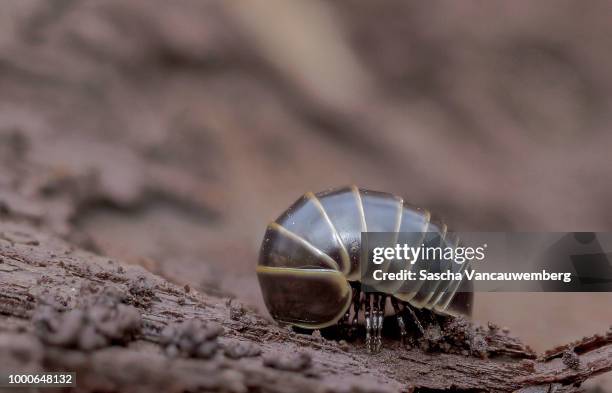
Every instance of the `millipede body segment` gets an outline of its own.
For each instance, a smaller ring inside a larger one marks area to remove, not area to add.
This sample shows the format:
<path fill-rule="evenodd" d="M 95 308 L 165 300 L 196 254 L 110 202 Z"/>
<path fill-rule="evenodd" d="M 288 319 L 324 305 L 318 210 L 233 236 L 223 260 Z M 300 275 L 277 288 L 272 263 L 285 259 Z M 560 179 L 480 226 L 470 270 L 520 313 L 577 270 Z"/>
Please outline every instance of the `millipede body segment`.
<path fill-rule="evenodd" d="M 412 309 L 428 309 L 443 315 L 471 315 L 473 294 L 468 280 L 435 281 L 409 280 L 397 282 L 364 282 L 360 261 L 362 250 L 362 232 L 379 232 L 394 233 L 416 246 L 456 247 L 460 241 L 441 221 L 433 219 L 428 211 L 410 206 L 401 198 L 388 193 L 366 190 L 351 186 L 316 193 L 307 193 L 297 201 L 276 220 L 268 225 L 261 248 L 257 272 L 265 304 L 274 319 L 300 328 L 317 329 L 338 325 L 357 327 L 359 314 L 364 314 L 366 345 L 370 351 L 380 351 L 382 326 L 387 305 L 391 305 L 403 340 L 406 335 L 406 317 L 423 330 Z M 460 272 L 470 268 L 469 263 L 444 265 L 444 261 L 431 261 L 417 260 L 409 268 L 415 271 L 424 270 L 436 272 L 446 269 Z"/>

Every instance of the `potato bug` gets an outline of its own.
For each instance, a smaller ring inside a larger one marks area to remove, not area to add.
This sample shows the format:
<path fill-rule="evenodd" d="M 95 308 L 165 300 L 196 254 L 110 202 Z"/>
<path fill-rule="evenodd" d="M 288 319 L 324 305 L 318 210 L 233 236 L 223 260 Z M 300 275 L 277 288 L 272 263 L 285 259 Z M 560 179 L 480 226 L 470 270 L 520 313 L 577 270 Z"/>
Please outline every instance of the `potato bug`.
<path fill-rule="evenodd" d="M 427 309 L 443 315 L 471 315 L 473 292 L 468 281 L 409 281 L 377 286 L 375 293 L 362 291 L 360 264 L 362 232 L 378 232 L 422 234 L 409 240 L 415 244 L 457 247 L 459 240 L 442 221 L 432 218 L 428 211 L 408 205 L 402 198 L 391 194 L 349 186 L 315 193 L 307 192 L 267 227 L 261 247 L 257 270 L 257 274 L 265 304 L 274 319 L 300 328 L 317 329 L 338 325 L 357 326 L 360 313 L 364 315 L 367 349 L 377 352 L 381 346 L 381 335 L 387 302 L 391 304 L 403 341 L 407 333 L 404 316 L 408 315 L 419 330 L 424 331 L 413 309 Z M 411 268 L 431 271 L 447 269 L 470 269 L 469 263 L 453 266 L 417 260 Z"/>

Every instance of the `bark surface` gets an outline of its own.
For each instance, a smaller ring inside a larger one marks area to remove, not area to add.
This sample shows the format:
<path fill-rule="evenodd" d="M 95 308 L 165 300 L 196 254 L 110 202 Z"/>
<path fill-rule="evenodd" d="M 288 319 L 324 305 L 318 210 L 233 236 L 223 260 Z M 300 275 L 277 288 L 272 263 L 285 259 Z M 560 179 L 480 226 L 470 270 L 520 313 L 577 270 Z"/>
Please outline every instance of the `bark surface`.
<path fill-rule="evenodd" d="M 42 370 L 77 371 L 78 391 L 236 391 L 288 392 L 397 391 L 428 392 L 442 391 L 477 392 L 577 392 L 585 379 L 612 369 L 612 332 L 587 338 L 552 350 L 536 359 L 532 351 L 516 339 L 492 325 L 484 329 L 460 322 L 451 333 L 478 343 L 477 352 L 469 349 L 460 354 L 444 353 L 434 347 L 427 351 L 417 348 L 407 349 L 390 340 L 385 340 L 383 352 L 375 355 L 366 353 L 362 344 L 329 341 L 317 335 L 301 335 L 276 325 L 230 299 L 175 285 L 143 269 L 84 251 L 28 225 L 4 220 L 0 226 L 0 359 L 2 371 L 37 371 Z M 442 329 L 441 336 L 452 334 Z"/>

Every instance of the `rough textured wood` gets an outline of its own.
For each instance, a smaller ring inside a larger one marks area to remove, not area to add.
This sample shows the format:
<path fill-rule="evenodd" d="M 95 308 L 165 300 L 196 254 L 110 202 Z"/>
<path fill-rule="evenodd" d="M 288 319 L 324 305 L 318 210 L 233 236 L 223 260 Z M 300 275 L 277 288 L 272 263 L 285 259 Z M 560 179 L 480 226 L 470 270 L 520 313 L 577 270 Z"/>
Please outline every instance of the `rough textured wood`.
<path fill-rule="evenodd" d="M 530 351 L 515 339 L 500 333 L 494 326 L 489 331 L 483 352 L 490 354 L 487 358 L 400 348 L 397 343 L 386 341 L 383 353 L 369 356 L 360 344 L 342 344 L 315 336 L 300 335 L 276 325 L 228 299 L 177 286 L 136 266 L 128 265 L 83 251 L 27 225 L 6 221 L 0 224 L 0 361 L 2 370 L 76 370 L 80 391 L 149 391 L 154 388 L 169 391 L 271 391 L 280 392 L 303 391 L 437 391 L 534 392 L 539 390 L 524 390 L 542 385 L 561 385 L 563 392 L 580 391 L 573 386 L 592 376 L 612 369 L 612 332 L 570 345 L 576 350 L 580 365 L 572 369 L 557 355 L 571 348 L 559 348 L 538 360 L 530 359 Z M 120 303 L 136 309 L 142 318 L 141 331 L 134 337 L 126 337 L 126 346 L 104 344 L 99 348 L 89 351 L 74 343 L 67 345 L 49 345 L 48 331 L 40 331 L 35 323 L 47 309 L 60 316 L 75 310 L 89 310 L 90 304 L 97 304 L 111 292 Z M 224 331 L 219 338 L 220 352 L 208 359 L 171 359 L 160 342 L 161 333 L 167 325 L 194 319 L 221 325 Z M 257 348 L 254 355 L 236 359 L 221 355 L 225 348 L 246 343 Z M 288 357 L 281 369 L 270 367 L 265 358 Z M 292 367 L 299 352 L 309 361 L 298 367 Z"/>

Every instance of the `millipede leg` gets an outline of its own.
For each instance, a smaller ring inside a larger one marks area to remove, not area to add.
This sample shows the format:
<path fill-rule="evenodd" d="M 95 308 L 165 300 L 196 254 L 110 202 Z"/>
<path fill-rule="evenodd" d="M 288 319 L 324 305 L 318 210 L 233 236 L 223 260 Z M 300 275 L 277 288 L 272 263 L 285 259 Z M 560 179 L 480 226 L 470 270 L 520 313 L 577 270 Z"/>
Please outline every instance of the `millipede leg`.
<path fill-rule="evenodd" d="M 405 308 L 409 313 L 415 325 L 422 335 L 426 334 L 425 333 L 424 329 L 419 319 L 410 305 L 406 303 L 404 303 Z"/>
<path fill-rule="evenodd" d="M 360 286 L 358 285 L 354 287 L 353 288 L 353 308 L 354 314 L 353 319 L 351 325 L 352 323 L 353 328 L 357 328 L 359 312 L 361 308 L 361 293 Z"/>
<path fill-rule="evenodd" d="M 400 338 L 402 346 L 406 343 L 407 336 L 407 333 L 405 323 L 399 305 L 397 298 L 391 297 L 391 303 L 393 307 L 400 331 L 401 338 Z"/>
<path fill-rule="evenodd" d="M 365 298 L 365 314 L 366 336 L 366 340 L 365 342 L 368 352 L 372 352 L 371 351 L 372 336 L 371 338 L 372 331 L 372 326 L 371 303 L 370 305 L 371 295 L 366 293 Z"/>
<path fill-rule="evenodd" d="M 355 337 L 355 334 L 358 330 L 358 319 L 361 306 L 361 293 L 359 284 L 351 283 L 352 291 L 352 298 L 351 302 L 353 311 L 353 316 L 351 320 L 351 309 L 348 310 L 345 315 L 341 320 L 344 325 L 343 328 L 343 334 L 347 339 L 351 339 Z"/>
<path fill-rule="evenodd" d="M 377 352 L 378 342 L 378 335 L 379 323 L 378 316 L 379 310 L 379 294 L 372 294 L 373 306 L 371 317 L 372 319 L 372 334 L 373 336 L 371 342 L 371 352 Z"/>
<path fill-rule="evenodd" d="M 343 317 L 342 317 L 338 323 L 339 329 L 340 327 L 341 334 L 347 336 L 350 332 L 350 328 L 351 328 L 349 324 L 350 320 L 350 311 L 347 311 Z"/>
<path fill-rule="evenodd" d="M 377 316 L 378 324 L 377 322 L 376 341 L 376 352 L 380 351 L 382 344 L 382 332 L 384 317 L 384 313 L 386 302 L 386 295 L 383 294 L 379 296 L 378 303 L 378 312 Z"/>

